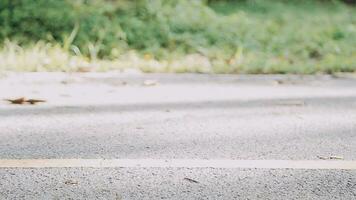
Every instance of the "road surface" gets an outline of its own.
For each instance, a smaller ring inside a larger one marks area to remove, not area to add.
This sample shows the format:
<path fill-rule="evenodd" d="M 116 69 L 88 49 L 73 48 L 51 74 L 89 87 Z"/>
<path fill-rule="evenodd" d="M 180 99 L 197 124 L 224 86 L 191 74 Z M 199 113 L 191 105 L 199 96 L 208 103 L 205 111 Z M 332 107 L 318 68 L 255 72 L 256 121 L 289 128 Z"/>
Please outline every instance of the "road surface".
<path fill-rule="evenodd" d="M 60 73 L 29 73 L 25 74 L 8 74 L 0 78 L 0 100 L 21 97 L 43 99 L 47 102 L 34 105 L 13 105 L 6 101 L 0 102 L 0 199 L 178 199 L 356 199 L 356 79 L 349 77 L 314 76 L 182 75 L 95 73 L 64 74 Z"/>

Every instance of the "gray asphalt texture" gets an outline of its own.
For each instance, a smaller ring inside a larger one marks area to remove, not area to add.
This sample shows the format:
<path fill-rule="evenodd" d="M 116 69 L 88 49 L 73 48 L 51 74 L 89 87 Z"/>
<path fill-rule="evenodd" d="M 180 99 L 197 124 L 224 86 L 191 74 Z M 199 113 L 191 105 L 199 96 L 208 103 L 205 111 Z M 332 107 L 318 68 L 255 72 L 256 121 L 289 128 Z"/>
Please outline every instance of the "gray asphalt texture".
<path fill-rule="evenodd" d="M 356 171 L 319 171 L 297 170 L 257 170 L 181 169 L 64 169 L 43 169 L 39 170 L 29 169 L 18 170 L 10 169 L 4 170 L 0 173 L 1 183 L 1 194 L 3 199 L 124 199 L 213 199 L 278 199 L 282 200 L 291 199 L 355 199 L 356 193 Z M 187 181 L 188 178 L 198 182 Z"/>
<path fill-rule="evenodd" d="M 46 103 L 35 105 L 12 105 L 5 101 L 0 102 L 0 159 L 107 158 L 137 159 L 141 158 L 170 159 L 194 158 L 199 159 L 245 159 L 316 160 L 320 157 L 338 156 L 348 160 L 356 160 L 356 79 L 351 77 L 313 76 L 192 75 L 181 75 L 98 73 L 65 74 L 59 73 L 32 73 L 26 74 L 9 74 L 0 78 L 0 99 L 21 97 L 45 99 Z M 153 169 L 104 168 L 98 169 L 66 168 L 62 169 L 0 169 L 0 199 L 356 199 L 356 170 L 274 170 L 240 169 L 191 169 L 187 168 L 171 169 Z M 183 178 L 190 178 L 199 182 L 192 182 Z"/>

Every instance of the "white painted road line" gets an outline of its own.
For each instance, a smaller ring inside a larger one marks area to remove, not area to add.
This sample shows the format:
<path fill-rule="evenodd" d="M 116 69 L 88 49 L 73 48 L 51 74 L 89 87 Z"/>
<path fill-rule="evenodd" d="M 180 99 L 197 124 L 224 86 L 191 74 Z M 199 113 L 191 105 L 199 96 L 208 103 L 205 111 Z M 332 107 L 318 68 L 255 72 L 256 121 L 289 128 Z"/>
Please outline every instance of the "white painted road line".
<path fill-rule="evenodd" d="M 0 161 L 0 168 L 228 168 L 238 168 L 261 169 L 335 169 L 356 170 L 356 161 L 332 160 L 253 160 L 213 160 L 191 159 L 4 159 Z"/>

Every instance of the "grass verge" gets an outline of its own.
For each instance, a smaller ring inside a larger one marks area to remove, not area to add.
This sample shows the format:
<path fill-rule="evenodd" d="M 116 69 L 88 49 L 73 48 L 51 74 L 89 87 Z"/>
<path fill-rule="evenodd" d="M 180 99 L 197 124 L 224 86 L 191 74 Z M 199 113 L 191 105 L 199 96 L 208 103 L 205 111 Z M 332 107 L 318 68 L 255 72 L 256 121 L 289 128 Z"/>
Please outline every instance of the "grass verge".
<path fill-rule="evenodd" d="M 33 40 L 32 34 L 36 33 L 36 29 L 29 35 L 20 32 L 28 26 L 19 27 L 18 34 L 7 34 L 0 50 L 0 70 L 31 71 L 75 71 L 86 70 L 101 71 L 134 68 L 147 72 L 187 72 L 210 73 L 296 73 L 301 74 L 347 72 L 356 72 L 356 8 L 333 1 L 329 2 L 307 1 L 257 0 L 235 1 L 223 1 L 207 5 L 201 1 L 177 1 L 180 3 L 168 3 L 172 1 L 155 0 L 154 3 L 142 0 L 140 4 L 134 5 L 129 3 L 125 5 L 101 6 L 99 11 L 88 8 L 93 5 L 75 5 L 78 12 L 68 11 L 68 23 L 76 21 L 72 26 L 63 22 L 57 27 L 53 25 L 47 29 L 40 30 L 43 36 Z M 52 14 L 45 18 L 56 20 L 57 15 Z M 82 12 L 87 6 L 90 14 Z M 60 1 L 53 1 L 53 9 Z M 57 32 L 60 30 L 67 30 L 67 32 Z M 70 9 L 71 5 L 64 4 Z"/>

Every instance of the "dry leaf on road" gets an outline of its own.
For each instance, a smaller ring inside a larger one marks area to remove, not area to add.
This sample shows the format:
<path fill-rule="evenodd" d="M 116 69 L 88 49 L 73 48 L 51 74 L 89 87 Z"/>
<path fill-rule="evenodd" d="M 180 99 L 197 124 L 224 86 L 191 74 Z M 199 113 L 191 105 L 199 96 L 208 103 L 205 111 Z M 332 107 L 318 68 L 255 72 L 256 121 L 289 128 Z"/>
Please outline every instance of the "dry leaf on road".
<path fill-rule="evenodd" d="M 10 102 L 12 104 L 24 104 L 26 101 L 27 100 L 23 97 L 19 98 L 13 99 L 3 99 L 6 101 Z"/>
<path fill-rule="evenodd" d="M 26 100 L 26 102 L 32 104 L 33 105 L 37 103 L 42 103 L 46 102 L 46 100 L 38 99 L 30 99 Z"/>
<path fill-rule="evenodd" d="M 32 105 L 36 104 L 37 103 L 41 103 L 46 102 L 46 100 L 38 99 L 27 99 L 24 97 L 20 97 L 22 98 L 10 99 L 3 99 L 6 101 L 10 102 L 12 104 L 17 104 L 22 105 L 26 103 L 28 103 Z"/>

